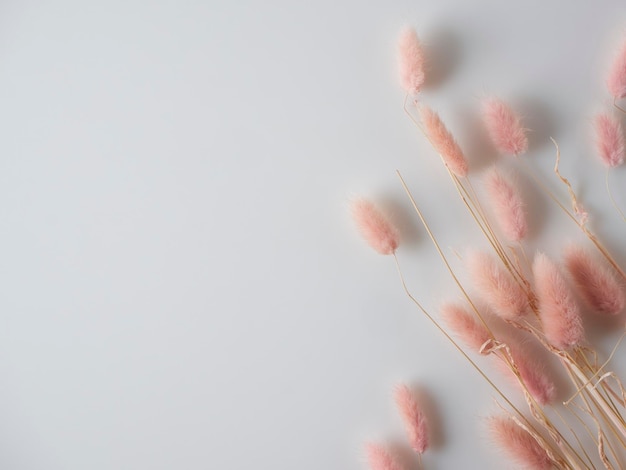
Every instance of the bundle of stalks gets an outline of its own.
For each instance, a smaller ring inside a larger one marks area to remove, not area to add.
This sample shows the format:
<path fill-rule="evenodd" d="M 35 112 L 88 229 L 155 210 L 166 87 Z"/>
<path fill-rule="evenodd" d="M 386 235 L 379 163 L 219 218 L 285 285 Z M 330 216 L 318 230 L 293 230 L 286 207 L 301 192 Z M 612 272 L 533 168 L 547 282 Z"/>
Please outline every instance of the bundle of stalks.
<path fill-rule="evenodd" d="M 400 38 L 400 61 L 403 87 L 413 99 L 405 109 L 447 168 L 451 183 L 491 251 L 473 251 L 463 259 L 470 275 L 468 283 L 453 267 L 401 174 L 397 174 L 418 218 L 456 286 L 460 298 L 442 305 L 439 314 L 431 313 L 407 286 L 400 268 L 398 250 L 400 238 L 390 219 L 371 202 L 360 200 L 353 204 L 353 215 L 364 238 L 379 253 L 392 256 L 397 266 L 403 289 L 415 306 L 492 387 L 498 404 L 505 413 L 488 419 L 487 424 L 494 441 L 510 458 L 524 468 L 607 469 L 626 468 L 626 392 L 620 379 L 608 366 L 624 334 L 605 361 L 586 339 L 583 316 L 587 311 L 610 316 L 620 315 L 626 303 L 624 288 L 626 274 L 609 251 L 587 225 L 587 214 L 569 182 L 558 170 L 560 154 L 557 147 L 555 175 L 564 185 L 563 194 L 555 194 L 520 156 L 528 151 L 528 140 L 521 119 L 509 104 L 500 98 L 490 97 L 482 105 L 482 120 L 494 147 L 500 154 L 516 157 L 507 161 L 508 167 L 521 165 L 534 182 L 536 190 L 545 193 L 588 239 L 591 250 L 578 245 L 565 248 L 563 263 L 539 251 L 532 260 L 526 253 L 529 208 L 510 171 L 503 171 L 501 161 L 490 169 L 483 180 L 486 190 L 483 195 L 474 189 L 470 161 L 448 127 L 444 125 L 437 112 L 415 98 L 424 81 L 423 64 L 425 59 L 414 31 L 406 30 Z M 624 139 L 620 121 L 607 113 L 598 116 L 595 123 L 598 154 L 608 169 L 618 166 L 624 160 Z M 399 388 L 396 397 L 413 448 L 420 456 L 427 446 L 423 417 L 407 388 Z M 568 398 L 561 404 L 555 403 L 557 380 L 521 346 L 531 339 L 545 357 L 550 357 L 570 384 L 560 394 Z M 503 375 L 516 382 L 527 409 L 521 410 L 479 363 L 488 359 L 496 362 Z M 616 59 L 606 82 L 615 101 L 626 97 L 626 45 Z M 371 467 L 375 469 L 399 468 L 380 447 L 369 448 Z M 561 200 L 564 196 L 572 201 L 572 210 Z M 482 305 L 487 305 L 493 314 L 487 313 Z"/>

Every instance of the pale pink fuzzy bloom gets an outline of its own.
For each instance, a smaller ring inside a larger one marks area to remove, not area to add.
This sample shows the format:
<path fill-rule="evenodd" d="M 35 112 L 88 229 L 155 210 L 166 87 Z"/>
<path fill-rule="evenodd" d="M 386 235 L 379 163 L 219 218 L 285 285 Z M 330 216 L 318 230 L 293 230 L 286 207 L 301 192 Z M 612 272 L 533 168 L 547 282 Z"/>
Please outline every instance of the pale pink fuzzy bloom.
<path fill-rule="evenodd" d="M 549 470 L 553 468 L 552 461 L 546 452 L 530 433 L 520 426 L 512 419 L 508 417 L 491 417 L 488 421 L 490 435 L 495 442 L 509 457 L 523 468 L 537 470 Z"/>
<path fill-rule="evenodd" d="M 398 49 L 399 71 L 401 83 L 402 87 L 409 93 L 415 95 L 420 91 L 425 79 L 424 64 L 424 54 L 416 32 L 413 28 L 406 28 L 401 33 L 398 40 Z"/>
<path fill-rule="evenodd" d="M 424 105 L 420 110 L 421 119 L 424 126 L 424 131 L 435 149 L 441 156 L 445 163 L 454 174 L 459 177 L 465 177 L 468 172 L 468 166 L 467 161 L 461 149 L 451 134 L 441 120 L 438 114 Z"/>
<path fill-rule="evenodd" d="M 596 117 L 595 122 L 596 138 L 598 155 L 604 164 L 609 168 L 618 166 L 623 163 L 625 150 L 625 140 L 621 125 L 618 119 L 607 114 L 601 114 Z"/>
<path fill-rule="evenodd" d="M 581 296 L 592 309 L 597 312 L 610 315 L 617 315 L 624 309 L 626 302 L 623 286 L 618 281 L 611 270 L 589 254 L 586 250 L 574 245 L 569 245 L 565 251 L 565 264 L 578 289 Z"/>
<path fill-rule="evenodd" d="M 520 118 L 506 103 L 499 99 L 495 98 L 488 98 L 483 103 L 483 117 L 489 136 L 497 150 L 503 154 L 514 155 L 520 155 L 526 152 L 528 147 L 528 142 L 525 129 L 522 127 Z"/>
<path fill-rule="evenodd" d="M 543 366 L 524 352 L 522 348 L 515 344 L 511 344 L 511 342 L 507 342 L 508 348 L 522 380 L 531 396 L 541 405 L 545 405 L 552 402 L 555 398 L 556 388 L 554 382 L 550 379 Z M 510 368 L 501 362 L 501 366 L 504 373 L 518 384 L 517 379 Z"/>
<path fill-rule="evenodd" d="M 553 346 L 563 349 L 578 345 L 584 340 L 584 332 L 579 309 L 573 294 L 556 265 L 544 254 L 538 253 L 535 257 L 533 264 L 533 272 L 535 284 L 535 290 L 538 296 L 541 321 L 546 338 Z"/>
<path fill-rule="evenodd" d="M 626 42 L 624 44 L 614 60 L 607 79 L 607 86 L 610 93 L 613 96 L 617 99 L 621 99 L 626 97 Z"/>
<path fill-rule="evenodd" d="M 485 180 L 487 189 L 498 224 L 506 237 L 513 242 L 518 242 L 526 236 L 528 228 L 527 220 L 527 216 L 522 198 L 518 189 L 510 178 L 502 174 L 494 167 L 487 175 Z"/>
<path fill-rule="evenodd" d="M 429 445 L 429 441 L 427 421 L 416 400 L 406 385 L 400 385 L 395 389 L 394 396 L 397 407 L 404 422 L 407 435 L 411 446 L 417 453 L 422 454 L 426 451 Z"/>
<path fill-rule="evenodd" d="M 467 258 L 467 266 L 480 296 L 494 311 L 497 315 L 506 320 L 515 320 L 528 313 L 529 307 L 527 295 L 508 270 L 504 267 L 500 261 L 485 253 L 472 252 Z"/>
<path fill-rule="evenodd" d="M 369 465 L 371 470 L 404 470 L 404 468 L 397 457 L 389 450 L 378 444 L 372 443 L 368 443 L 365 448 Z"/>
<path fill-rule="evenodd" d="M 452 332 L 457 336 L 470 348 L 476 352 L 480 352 L 482 346 L 490 339 L 490 335 L 485 327 L 476 316 L 470 313 L 464 308 L 455 304 L 447 303 L 440 308 L 440 313 L 445 323 Z"/>
<path fill-rule="evenodd" d="M 354 220 L 362 236 L 373 249 L 379 253 L 385 255 L 393 254 L 396 250 L 399 244 L 399 235 L 396 228 L 382 211 L 369 201 L 364 199 L 356 199 L 351 203 L 352 215 Z"/>

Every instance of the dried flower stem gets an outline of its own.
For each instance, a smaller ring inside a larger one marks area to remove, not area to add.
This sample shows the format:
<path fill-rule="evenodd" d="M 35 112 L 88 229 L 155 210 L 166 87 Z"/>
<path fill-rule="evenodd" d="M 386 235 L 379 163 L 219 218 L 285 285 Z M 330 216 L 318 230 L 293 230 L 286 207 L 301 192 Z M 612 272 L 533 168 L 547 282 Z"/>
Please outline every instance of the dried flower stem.
<path fill-rule="evenodd" d="M 550 434 L 569 465 L 565 468 L 579 469 L 579 466 L 583 459 L 552 423 L 534 399 L 528 390 L 509 352 L 509 353 L 499 355 L 508 365 L 517 378 L 524 392 L 525 397 L 533 416 Z M 429 226 L 409 190 L 400 172 L 396 170 L 398 176 L 404 189 L 408 196 L 422 224 L 426 230 L 437 251 L 457 285 L 478 316 L 482 321 L 482 317 L 464 288 L 456 276 L 440 247 Z M 440 325 L 430 316 L 409 292 L 404 281 L 403 286 L 407 294 L 440 330 L 453 343 L 481 374 L 498 392 L 505 400 L 511 406 L 511 402 L 503 394 L 468 356 Z M 513 407 L 520 416 L 524 416 L 514 407 Z M 493 338 L 493 335 L 485 323 L 487 329 Z"/>

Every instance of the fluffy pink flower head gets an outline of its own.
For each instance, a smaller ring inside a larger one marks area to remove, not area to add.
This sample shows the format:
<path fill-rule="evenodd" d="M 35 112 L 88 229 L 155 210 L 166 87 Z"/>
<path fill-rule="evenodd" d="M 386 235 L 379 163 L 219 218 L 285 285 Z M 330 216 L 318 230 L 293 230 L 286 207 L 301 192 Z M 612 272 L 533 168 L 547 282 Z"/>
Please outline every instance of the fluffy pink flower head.
<path fill-rule="evenodd" d="M 570 245 L 565 249 L 565 264 L 581 296 L 588 306 L 596 312 L 609 315 L 617 315 L 624 309 L 626 302 L 623 286 L 619 283 L 611 270 L 593 257 L 585 250 L 578 246 Z"/>
<path fill-rule="evenodd" d="M 386 255 L 393 254 L 396 250 L 399 244 L 399 235 L 397 230 L 385 214 L 370 201 L 363 199 L 357 199 L 352 202 L 351 208 L 353 218 L 361 234 L 368 244 L 376 251 L 381 254 Z"/>
<path fill-rule="evenodd" d="M 490 339 L 490 335 L 485 327 L 476 316 L 470 313 L 464 308 L 458 305 L 450 303 L 447 303 L 441 306 L 440 312 L 442 319 L 451 331 L 457 336 L 470 348 L 475 352 L 479 352 L 482 346 Z"/>
<path fill-rule="evenodd" d="M 544 254 L 538 253 L 535 257 L 533 264 L 533 272 L 536 292 L 538 297 L 541 321 L 546 338 L 553 346 L 562 349 L 578 345 L 584 340 L 584 332 L 579 309 L 573 294 L 556 265 Z"/>
<path fill-rule="evenodd" d="M 372 443 L 368 443 L 365 448 L 370 470 L 404 470 L 404 469 L 396 455 L 395 455 L 389 450 L 378 444 Z"/>
<path fill-rule="evenodd" d="M 483 103 L 483 117 L 489 136 L 497 150 L 503 154 L 512 155 L 520 155 L 526 152 L 528 147 L 528 142 L 525 129 L 521 126 L 521 120 L 507 104 L 501 100 L 496 98 L 488 98 Z"/>
<path fill-rule="evenodd" d="M 492 256 L 485 253 L 472 252 L 467 256 L 467 266 L 475 287 L 481 297 L 494 311 L 497 315 L 506 320 L 515 320 L 529 312 L 528 296 L 501 262 Z"/>
<path fill-rule="evenodd" d="M 395 401 L 399 412 L 404 422 L 407 435 L 411 446 L 417 453 L 422 454 L 426 451 L 429 445 L 429 439 L 426 419 L 415 398 L 406 385 L 399 385 L 396 389 L 394 395 Z"/>
<path fill-rule="evenodd" d="M 458 144 L 452 135 L 445 126 L 436 112 L 426 106 L 422 106 L 420 109 L 421 120 L 426 134 L 435 149 L 441 156 L 445 163 L 454 174 L 459 177 L 465 177 L 468 172 L 468 166 L 466 158 Z"/>
<path fill-rule="evenodd" d="M 601 114 L 595 117 L 595 124 L 597 148 L 598 154 L 603 163 L 609 168 L 618 166 L 623 163 L 624 159 L 625 147 L 624 135 L 620 123 L 618 119 L 607 114 Z"/>
<path fill-rule="evenodd" d="M 511 178 L 501 173 L 494 167 L 487 175 L 485 180 L 487 189 L 497 222 L 505 236 L 512 242 L 518 242 L 526 236 L 528 228 L 526 212 L 522 198 L 518 189 L 515 185 Z"/>
<path fill-rule="evenodd" d="M 549 470 L 554 468 L 551 460 L 546 452 L 536 440 L 524 429 L 518 425 L 515 421 L 508 417 L 492 417 L 488 420 L 489 432 L 496 445 L 500 447 L 509 457 L 523 468 L 537 470 Z"/>
<path fill-rule="evenodd" d="M 619 99 L 626 97 L 626 42 L 625 42 L 616 57 L 610 69 L 607 81 L 607 87 L 610 93 L 614 98 Z"/>
<path fill-rule="evenodd" d="M 398 50 L 399 72 L 402 87 L 409 93 L 415 95 L 420 91 L 425 79 L 424 66 L 424 54 L 416 32 L 413 28 L 406 28 L 401 33 L 398 40 Z"/>
<path fill-rule="evenodd" d="M 554 400 L 556 392 L 556 386 L 547 373 L 542 365 L 532 358 L 525 352 L 524 348 L 508 340 L 507 342 L 511 356 L 516 365 L 521 378 L 529 393 L 539 404 L 544 405 L 550 403 Z M 518 384 L 517 380 L 511 369 L 505 366 L 502 362 L 503 372 Z"/>

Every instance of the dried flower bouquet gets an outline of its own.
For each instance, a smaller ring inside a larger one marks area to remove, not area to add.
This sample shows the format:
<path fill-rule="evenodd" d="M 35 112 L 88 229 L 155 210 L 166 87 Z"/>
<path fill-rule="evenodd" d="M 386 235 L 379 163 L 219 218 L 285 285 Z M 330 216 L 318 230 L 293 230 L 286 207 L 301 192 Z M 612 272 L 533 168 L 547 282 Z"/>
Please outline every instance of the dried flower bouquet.
<path fill-rule="evenodd" d="M 522 166 L 537 187 L 567 215 L 589 240 L 588 246 L 567 245 L 559 261 L 541 252 L 531 255 L 524 250 L 528 232 L 528 207 L 512 171 L 504 169 L 501 162 L 481 175 L 471 172 L 471 162 L 437 113 L 419 98 L 425 79 L 425 54 L 415 30 L 407 29 L 401 33 L 398 44 L 400 80 L 406 92 L 404 111 L 442 159 L 456 192 L 489 246 L 490 251 L 471 251 L 462 257 L 470 282 L 463 282 L 438 241 L 402 175 L 397 174 L 419 220 L 459 291 L 461 301 L 446 302 L 436 313 L 425 308 L 405 283 L 397 254 L 401 235 L 388 216 L 371 201 L 359 199 L 352 202 L 352 215 L 363 237 L 376 252 L 394 257 L 405 293 L 417 307 L 493 388 L 501 412 L 486 421 L 494 441 L 520 468 L 547 469 L 613 469 L 626 468 L 626 393 L 622 381 L 608 366 L 620 342 L 604 360 L 586 339 L 582 318 L 583 313 L 617 317 L 624 309 L 626 273 L 589 227 L 587 214 L 569 181 L 559 171 L 560 152 L 556 141 L 552 140 L 555 150 L 555 175 L 562 184 L 563 194 L 554 194 L 523 158 L 528 149 L 527 133 L 519 116 L 505 101 L 493 97 L 482 101 L 481 117 L 486 133 L 501 157 L 509 159 L 507 167 Z M 608 196 L 620 217 L 626 221 L 610 189 L 609 171 L 623 163 L 625 148 L 620 101 L 626 97 L 626 42 L 607 76 L 607 88 L 613 99 L 613 108 L 597 116 L 594 122 L 598 156 L 607 169 Z M 428 448 L 428 432 L 425 415 L 407 387 L 401 385 L 396 392 L 396 404 L 405 423 L 410 445 L 420 457 Z M 530 337 L 560 365 L 569 382 L 568 399 L 556 404 L 557 382 L 525 348 L 525 339 Z M 368 462 L 373 470 L 400 470 L 404 465 L 389 448 L 373 443 L 367 445 Z M 485 360 L 495 361 L 505 375 L 517 384 L 527 406 L 519 407 L 484 369 Z M 484 193 L 476 190 L 473 183 L 479 181 Z"/>

